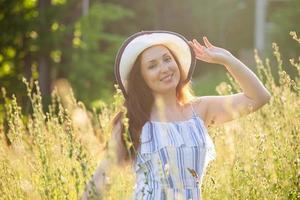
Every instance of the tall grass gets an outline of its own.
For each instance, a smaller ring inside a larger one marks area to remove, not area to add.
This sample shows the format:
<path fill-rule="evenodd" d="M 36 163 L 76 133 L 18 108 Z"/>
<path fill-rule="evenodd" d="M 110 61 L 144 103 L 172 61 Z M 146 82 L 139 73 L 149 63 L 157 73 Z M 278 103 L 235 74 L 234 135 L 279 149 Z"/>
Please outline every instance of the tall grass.
<path fill-rule="evenodd" d="M 40 92 L 36 82 L 23 80 L 27 87 L 27 93 L 32 106 L 32 114 L 24 116 L 14 96 L 8 98 L 2 88 L 5 112 L 0 124 L 0 199 L 79 199 L 87 182 L 104 154 L 111 131 L 110 120 L 117 110 L 121 108 L 123 100 L 120 91 L 117 90 L 113 104 L 106 104 L 100 101 L 98 109 L 89 112 L 83 104 L 75 99 L 69 86 L 63 81 L 59 82 L 58 87 L 52 92 L 52 102 L 49 106 L 47 114 L 43 111 Z M 275 80 L 271 72 L 272 67 L 268 59 L 262 61 L 256 53 L 257 73 L 272 94 L 270 102 L 257 112 L 217 127 L 210 128 L 209 132 L 213 139 L 216 146 L 217 159 L 210 164 L 205 176 L 202 189 L 204 199 L 300 199 L 300 101 L 300 58 L 290 60 L 290 65 L 297 69 L 298 74 L 294 80 L 285 72 L 278 46 L 273 43 L 274 55 L 277 62 L 278 80 Z M 130 199 L 134 183 L 134 176 L 131 166 L 121 169 L 117 166 L 112 166 L 108 172 L 104 184 L 107 192 L 100 194 L 95 193 L 94 199 L 126 199 Z M 240 90 L 237 84 L 229 76 L 229 83 L 220 83 L 216 89 L 219 94 L 230 94 Z M 294 39 L 300 42 L 295 33 L 291 33 Z"/>

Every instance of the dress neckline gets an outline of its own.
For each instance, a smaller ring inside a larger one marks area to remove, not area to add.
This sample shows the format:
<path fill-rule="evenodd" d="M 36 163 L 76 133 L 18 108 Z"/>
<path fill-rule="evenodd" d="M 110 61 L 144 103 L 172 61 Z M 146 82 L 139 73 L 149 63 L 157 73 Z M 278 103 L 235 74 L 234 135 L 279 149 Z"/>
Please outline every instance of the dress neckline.
<path fill-rule="evenodd" d="M 192 117 L 188 119 L 180 121 L 154 121 L 150 120 L 145 123 L 156 124 L 165 125 L 182 124 L 189 123 L 194 121 L 194 119 L 197 119 L 204 124 L 204 122 L 202 118 L 198 116 L 194 110 L 193 106 L 191 102 L 187 103 L 191 106 L 192 112 Z"/>
<path fill-rule="evenodd" d="M 167 125 L 178 124 L 182 124 L 186 123 L 193 122 L 193 119 L 197 119 L 197 117 L 200 121 L 204 121 L 198 116 L 194 115 L 192 117 L 186 120 L 178 121 L 166 121 L 168 122 L 162 121 L 150 121 L 150 120 L 146 122 L 153 124 L 163 124 Z"/>

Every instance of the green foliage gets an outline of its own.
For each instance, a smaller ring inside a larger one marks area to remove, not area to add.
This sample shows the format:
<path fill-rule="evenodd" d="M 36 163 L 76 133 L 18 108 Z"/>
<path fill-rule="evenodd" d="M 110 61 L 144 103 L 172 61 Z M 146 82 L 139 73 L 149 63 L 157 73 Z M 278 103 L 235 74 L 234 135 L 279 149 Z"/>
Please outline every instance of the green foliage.
<path fill-rule="evenodd" d="M 299 45 L 295 45 L 295 42 L 291 39 L 286 39 L 285 34 L 292 30 L 298 33 L 300 32 L 300 27 L 298 23 L 300 16 L 300 9 L 298 0 L 292 0 L 288 1 L 283 1 L 278 3 L 278 6 L 270 7 L 269 11 L 269 20 L 271 25 L 269 31 L 269 41 L 276 41 L 281 48 L 281 52 L 284 56 L 284 61 L 288 63 L 288 58 L 298 56 L 296 52 L 299 52 Z M 296 70 L 292 68 L 287 68 L 287 72 L 292 75 L 295 75 Z M 270 53 L 271 55 L 271 50 Z"/>
<path fill-rule="evenodd" d="M 0 1 L 0 25 L 1 29 L 0 52 L 0 85 L 8 89 L 8 92 L 16 94 L 20 101 L 22 106 L 27 103 L 23 94 L 24 88 L 21 79 L 22 77 L 38 79 L 40 85 L 44 103 L 50 98 L 50 89 L 57 79 L 64 78 L 68 78 L 73 85 L 78 97 L 86 103 L 91 102 L 101 97 L 105 99 L 111 98 L 113 89 L 110 83 L 113 81 L 113 72 L 114 56 L 120 44 L 124 39 L 119 33 L 122 29 L 114 29 L 111 31 L 112 24 L 116 24 L 119 21 L 132 18 L 133 13 L 119 6 L 107 3 L 101 3 L 90 0 L 89 11 L 84 15 L 82 9 L 82 2 L 75 0 L 66 1 L 64 0 L 44 1 L 28 0 L 24 1 L 16 0 L 9 1 Z"/>
<path fill-rule="evenodd" d="M 272 23 L 271 36 L 273 41 L 274 40 L 279 41 L 279 45 L 283 48 L 285 49 L 286 45 L 291 45 L 295 46 L 295 42 L 294 44 L 292 40 L 287 40 L 284 36 L 285 33 L 291 31 L 289 30 L 294 30 L 299 33 L 300 29 L 298 25 L 297 27 L 297 22 L 300 16 L 300 14 L 299 1 L 295 0 L 291 0 L 287 3 L 283 3 L 282 5 L 278 5 L 278 7 L 270 8 L 270 20 Z M 288 48 L 290 52 L 294 52 L 293 55 L 297 54 L 293 51 L 295 49 Z"/>
<path fill-rule="evenodd" d="M 76 23 L 74 32 L 73 45 L 74 49 L 70 52 L 62 52 L 70 55 L 70 70 L 69 74 L 70 80 L 79 98 L 86 102 L 92 101 L 101 98 L 103 99 L 111 99 L 112 83 L 114 66 L 114 62 L 116 51 L 124 39 L 122 36 L 108 32 L 104 29 L 107 24 L 113 23 L 119 19 L 131 16 L 133 14 L 118 6 L 107 4 L 96 4 L 91 7 L 88 14 L 82 18 L 79 22 Z"/>
<path fill-rule="evenodd" d="M 73 125 L 70 112 L 61 105 L 60 98 L 54 90 L 52 103 L 49 107 L 50 113 L 44 113 L 42 108 L 41 95 L 36 82 L 34 88 L 32 84 L 25 82 L 27 86 L 28 97 L 32 103 L 33 113 L 30 117 L 28 115 L 25 123 L 25 117 L 21 113 L 21 109 L 18 105 L 14 96 L 10 102 L 6 96 L 5 105 L 6 116 L 5 121 L 8 125 L 8 130 L 4 131 L 1 127 L 1 146 L 0 151 L 1 175 L 1 188 L 0 186 L 1 199 L 75 199 L 80 195 L 80 191 L 83 186 L 88 175 L 91 171 L 92 162 L 87 150 L 82 144 L 76 134 L 78 128 Z M 10 191 L 15 187 L 15 191 Z M 74 106 L 79 104 L 75 102 Z M 87 132 L 92 130 L 86 129 Z M 35 88 L 36 92 L 32 92 Z"/>
<path fill-rule="evenodd" d="M 213 135 L 218 152 L 222 152 L 218 157 L 209 170 L 209 174 L 205 179 L 203 187 L 204 198 L 211 199 L 300 199 L 299 161 L 299 135 L 300 129 L 299 122 L 300 94 L 299 63 L 291 62 L 292 66 L 297 69 L 298 75 L 294 81 L 282 67 L 282 62 L 277 44 L 273 44 L 274 54 L 277 60 L 278 68 L 279 80 L 277 81 L 272 77 L 270 62 L 267 58 L 265 63 L 256 55 L 257 68 L 260 79 L 264 81 L 268 89 L 272 94 L 271 100 L 268 104 L 258 111 L 242 118 L 210 130 L 211 135 Z M 221 94 L 227 94 L 233 92 L 234 85 L 230 85 L 223 83 L 218 86 L 218 92 Z"/>
<path fill-rule="evenodd" d="M 111 120 L 116 113 L 122 109 L 124 100 L 119 88 L 115 94 L 113 104 L 98 103 L 98 109 L 90 113 L 85 107 L 83 103 L 77 101 L 74 97 L 71 89 L 64 84 L 53 91 L 49 112 L 44 112 L 42 107 L 40 90 L 37 83 L 25 81 L 27 89 L 27 95 L 31 102 L 33 113 L 27 116 L 23 115 L 15 97 L 9 98 L 3 89 L 5 115 L 5 119 L 0 122 L 0 199 L 78 199 L 82 194 L 85 184 L 90 178 L 98 162 L 103 159 L 104 148 L 108 143 L 111 133 Z M 271 73 L 271 67 L 268 58 L 265 63 L 256 55 L 258 75 L 272 94 L 270 102 L 258 111 L 247 116 L 219 126 L 210 128 L 209 132 L 215 142 L 217 153 L 217 159 L 210 164 L 205 176 L 202 190 L 204 199 L 300 199 L 299 174 L 300 162 L 299 158 L 300 106 L 300 62 L 291 59 L 291 64 L 298 72 L 298 76 L 294 80 L 285 72 L 277 45 L 273 43 L 274 53 L 278 63 L 279 81 L 275 80 Z M 105 193 L 98 194 L 107 199 L 129 199 L 133 190 L 134 176 L 131 166 L 122 167 L 122 171 L 118 166 L 112 165 L 108 169 L 104 185 Z M 222 95 L 232 93 L 239 90 L 231 79 L 230 84 L 224 82 L 218 85 L 217 92 Z M 95 190 L 93 199 L 99 199 Z M 299 41 L 296 35 L 292 33 L 295 40 Z"/>
<path fill-rule="evenodd" d="M 31 33 L 32 27 L 35 22 L 37 18 L 38 14 L 35 8 L 36 4 L 36 1 L 26 0 L 13 0 L 15 1 L 7 0 L 2 0 L 0 3 L 0 25 L 1 29 L 0 50 L 0 85 L 3 87 L 9 88 L 10 92 L 14 92 L 20 97 L 19 95 L 24 89 L 21 84 L 21 77 L 20 75 L 26 71 L 24 65 L 26 65 L 26 54 L 32 50 L 33 46 L 28 42 L 31 38 Z"/>
<path fill-rule="evenodd" d="M 148 0 L 144 1 L 132 0 L 133 1 L 112 0 L 106 3 L 91 0 L 87 14 L 83 15 L 83 6 L 82 1 L 74 0 L 57 0 L 47 1 L 25 0 L 1 0 L 0 5 L 0 27 L 2 27 L 0 45 L 0 77 L 1 85 L 7 88 L 9 93 L 15 93 L 20 100 L 22 105 L 26 104 L 25 98 L 22 93 L 21 77 L 33 77 L 39 80 L 42 92 L 44 100 L 50 96 L 50 88 L 57 79 L 66 78 L 70 81 L 78 98 L 86 103 L 90 107 L 89 103 L 101 99 L 108 103 L 112 98 L 113 86 L 109 83 L 114 81 L 113 70 L 114 59 L 121 42 L 125 39 L 122 35 L 128 35 L 137 31 L 153 29 L 164 29 L 179 32 L 189 38 L 200 38 L 204 35 L 208 35 L 215 43 L 228 49 L 238 56 L 238 51 L 247 48 L 253 48 L 254 7 L 255 1 L 248 0 L 212 1 L 197 0 L 193 1 L 188 1 L 183 4 L 180 0 L 172 1 Z M 270 29 L 272 33 L 270 38 L 278 42 L 283 49 L 283 53 L 294 57 L 297 48 L 290 39 L 286 41 L 282 35 L 294 27 L 298 33 L 297 19 L 299 18 L 297 0 L 285 2 L 278 9 L 270 4 L 269 11 L 270 15 L 268 20 L 274 25 Z M 195 70 L 194 77 L 204 79 L 208 77 L 200 77 L 208 69 L 213 72 L 206 63 L 199 62 Z M 213 87 L 201 88 L 204 93 L 213 93 Z M 45 9 L 41 10 L 37 3 L 45 2 Z M 291 74 L 296 71 L 287 69 L 287 73 Z"/>

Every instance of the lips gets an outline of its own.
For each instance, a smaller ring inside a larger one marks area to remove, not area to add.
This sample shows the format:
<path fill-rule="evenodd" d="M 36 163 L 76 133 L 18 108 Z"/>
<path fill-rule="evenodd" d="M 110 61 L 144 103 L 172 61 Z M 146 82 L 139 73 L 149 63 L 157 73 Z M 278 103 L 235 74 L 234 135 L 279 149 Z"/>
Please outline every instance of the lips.
<path fill-rule="evenodd" d="M 160 79 L 160 81 L 162 81 L 170 76 L 171 76 L 172 79 L 173 74 L 174 73 L 170 74 L 169 74 Z"/>

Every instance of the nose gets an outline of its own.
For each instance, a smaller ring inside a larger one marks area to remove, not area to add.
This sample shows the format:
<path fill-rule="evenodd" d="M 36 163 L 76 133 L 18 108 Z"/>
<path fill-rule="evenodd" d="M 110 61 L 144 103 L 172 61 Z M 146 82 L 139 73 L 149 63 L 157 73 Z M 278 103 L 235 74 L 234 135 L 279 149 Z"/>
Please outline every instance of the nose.
<path fill-rule="evenodd" d="M 170 66 L 169 65 L 165 63 L 161 63 L 160 65 L 160 69 L 161 73 L 169 72 L 170 70 Z"/>

